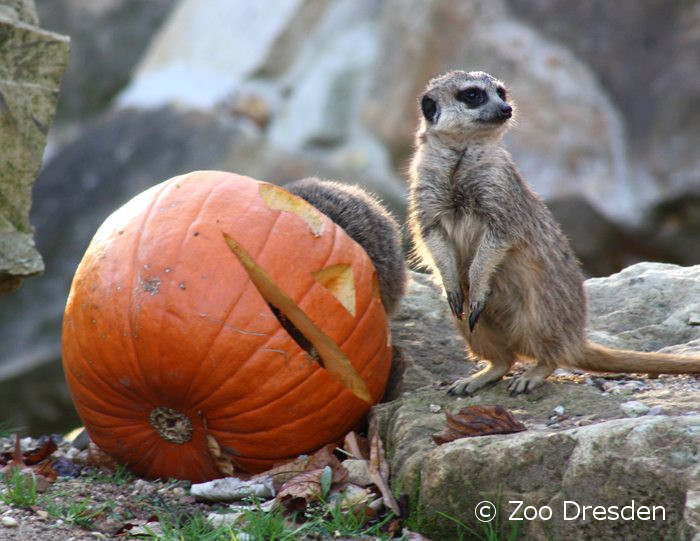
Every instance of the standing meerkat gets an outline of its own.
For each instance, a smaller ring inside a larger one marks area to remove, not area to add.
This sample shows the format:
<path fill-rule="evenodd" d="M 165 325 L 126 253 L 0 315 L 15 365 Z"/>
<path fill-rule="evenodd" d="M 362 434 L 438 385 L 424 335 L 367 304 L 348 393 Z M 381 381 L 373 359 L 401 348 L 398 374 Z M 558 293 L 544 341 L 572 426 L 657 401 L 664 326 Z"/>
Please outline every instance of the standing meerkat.
<path fill-rule="evenodd" d="M 506 375 L 517 357 L 536 361 L 534 365 L 507 386 L 512 395 L 530 391 L 544 381 L 557 367 L 566 366 L 601 372 L 700 373 L 700 357 L 615 350 L 586 340 L 586 301 L 581 270 L 566 237 L 541 199 L 526 184 L 501 142 L 514 114 L 503 83 L 484 72 L 453 71 L 430 81 L 420 100 L 422 118 L 416 136 L 416 147 L 410 171 L 409 225 L 413 236 L 415 257 L 440 278 L 459 329 L 473 354 L 489 363 L 486 368 L 471 376 L 457 380 L 449 389 L 452 394 L 470 394 Z"/>

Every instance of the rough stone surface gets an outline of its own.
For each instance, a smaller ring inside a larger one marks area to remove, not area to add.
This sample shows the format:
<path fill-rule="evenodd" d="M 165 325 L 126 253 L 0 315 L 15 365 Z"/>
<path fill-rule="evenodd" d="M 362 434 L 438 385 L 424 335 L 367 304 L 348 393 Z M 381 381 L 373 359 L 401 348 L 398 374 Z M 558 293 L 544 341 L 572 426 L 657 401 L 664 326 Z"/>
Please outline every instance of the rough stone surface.
<path fill-rule="evenodd" d="M 463 344 L 449 320 L 446 301 L 427 276 L 413 273 L 409 292 L 392 325 L 394 341 L 401 358 L 392 377 L 388 396 L 400 398 L 373 408 L 370 431 L 382 434 L 392 467 L 393 488 L 419 495 L 428 516 L 438 510 L 462 521 L 480 532 L 473 510 L 479 501 L 493 499 L 502 514 L 514 508 L 508 500 L 523 500 L 525 505 L 550 506 L 554 512 L 551 521 L 526 522 L 521 530 L 527 539 L 635 539 L 689 539 L 697 531 L 697 504 L 691 495 L 700 489 L 700 381 L 690 376 L 662 376 L 657 380 L 587 376 L 578 371 L 558 370 L 548 383 L 527 395 L 509 397 L 506 380 L 465 399 L 448 396 L 446 382 L 465 375 L 475 368 L 463 361 Z M 700 350 L 699 306 L 693 300 L 700 298 L 700 266 L 687 268 L 644 262 L 607 278 L 587 280 L 586 289 L 590 306 L 590 336 L 595 340 L 628 349 L 672 351 L 697 354 Z M 523 433 L 460 440 L 437 447 L 430 436 L 445 427 L 444 411 L 456 411 L 466 405 L 502 404 L 529 428 Z M 563 520 L 563 506 L 566 499 L 582 505 L 625 506 L 633 500 L 639 505 L 664 505 L 667 522 Z M 449 521 L 437 519 L 433 539 L 454 539 Z"/>
<path fill-rule="evenodd" d="M 29 24 L 37 21 L 33 3 L 16 1 L 5 4 L 0 12 L 0 294 L 19 287 L 22 278 L 36 274 L 43 270 L 43 262 L 34 245 L 29 217 L 32 186 L 39 170 L 49 127 L 54 115 L 58 90 L 68 60 L 69 42 L 67 37 L 45 31 Z"/>
<path fill-rule="evenodd" d="M 57 122 L 79 122 L 105 108 L 116 93 L 128 83 L 135 65 L 166 15 L 175 4 L 174 0 L 103 0 L 95 1 L 73 0 L 36 0 L 36 6 L 42 26 L 52 31 L 69 35 L 71 39 L 70 62 L 63 82 L 57 114 Z"/>

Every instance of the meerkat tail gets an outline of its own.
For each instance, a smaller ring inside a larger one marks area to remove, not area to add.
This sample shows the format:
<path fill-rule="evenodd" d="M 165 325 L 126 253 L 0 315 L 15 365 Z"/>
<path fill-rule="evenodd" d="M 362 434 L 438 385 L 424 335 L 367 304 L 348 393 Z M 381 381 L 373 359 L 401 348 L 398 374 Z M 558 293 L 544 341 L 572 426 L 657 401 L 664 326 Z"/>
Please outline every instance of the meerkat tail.
<path fill-rule="evenodd" d="M 574 365 L 578 368 L 592 371 L 605 372 L 640 373 L 665 374 L 700 374 L 700 356 L 690 356 L 662 353 L 612 349 L 593 342 L 588 342 L 584 355 L 575 361 Z"/>

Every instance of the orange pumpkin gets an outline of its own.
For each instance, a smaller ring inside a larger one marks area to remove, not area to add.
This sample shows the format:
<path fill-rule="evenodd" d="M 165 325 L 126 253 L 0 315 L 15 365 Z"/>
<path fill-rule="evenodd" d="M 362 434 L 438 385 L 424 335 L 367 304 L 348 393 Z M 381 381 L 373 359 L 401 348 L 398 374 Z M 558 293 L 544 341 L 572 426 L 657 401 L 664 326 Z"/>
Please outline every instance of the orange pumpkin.
<path fill-rule="evenodd" d="M 390 371 L 391 347 L 385 313 L 380 300 L 375 269 L 363 249 L 319 211 L 277 186 L 225 172 L 201 171 L 170 179 L 140 194 L 111 215 L 97 231 L 76 272 L 65 311 L 62 341 L 63 365 L 70 392 L 91 439 L 112 458 L 127 465 L 134 473 L 149 478 L 178 478 L 199 482 L 231 473 L 230 468 L 255 472 L 338 440 L 357 423 L 382 396 Z"/>

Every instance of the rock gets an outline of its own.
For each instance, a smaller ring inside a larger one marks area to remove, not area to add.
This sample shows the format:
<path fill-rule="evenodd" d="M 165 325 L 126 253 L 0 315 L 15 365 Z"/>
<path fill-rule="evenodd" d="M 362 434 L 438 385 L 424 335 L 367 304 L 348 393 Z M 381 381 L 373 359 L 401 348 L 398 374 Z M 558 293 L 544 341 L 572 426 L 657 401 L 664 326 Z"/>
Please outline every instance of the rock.
<path fill-rule="evenodd" d="M 272 497 L 276 494 L 273 485 L 273 481 L 271 477 L 260 477 L 249 480 L 244 480 L 234 477 L 228 477 L 202 483 L 193 484 L 191 488 L 191 494 L 199 500 L 206 501 L 229 501 L 240 500 L 248 498 L 258 498 L 267 499 Z"/>
<path fill-rule="evenodd" d="M 413 273 L 409 292 L 392 326 L 394 342 L 401 356 L 387 393 L 396 399 L 372 408 L 369 433 L 382 436 L 392 471 L 392 487 L 418 497 L 427 521 L 436 520 L 432 539 L 455 539 L 454 523 L 433 514 L 439 511 L 461 521 L 477 532 L 481 530 L 473 512 L 477 503 L 504 495 L 495 505 L 501 514 L 513 510 L 509 501 L 522 500 L 527 505 L 552 507 L 552 519 L 522 523 L 521 534 L 528 539 L 593 539 L 662 538 L 670 530 L 690 538 L 698 529 L 690 491 L 700 488 L 700 466 L 696 457 L 700 442 L 700 386 L 693 377 L 683 376 L 640 381 L 611 380 L 616 386 L 632 385 L 637 406 L 624 393 L 602 392 L 594 385 L 572 382 L 572 376 L 561 373 L 528 395 L 509 397 L 506 380 L 479 392 L 473 397 L 453 398 L 439 382 L 466 375 L 475 368 L 462 360 L 463 346 L 448 317 L 446 301 L 426 276 Z M 697 293 L 699 269 L 647 263 L 635 265 L 612 277 L 586 281 L 591 313 L 591 336 L 604 338 L 618 347 L 698 351 L 697 327 L 686 323 Z M 529 428 L 526 432 L 509 435 L 467 438 L 437 447 L 430 436 L 444 428 L 444 416 L 431 413 L 436 409 L 454 412 L 465 406 L 501 404 Z M 634 499 L 636 505 L 663 506 L 666 522 L 563 520 L 566 500 L 582 505 L 629 506 Z M 633 419 L 624 418 L 629 414 L 644 415 Z M 449 359 L 443 363 L 435 363 L 436 358 Z"/>
<path fill-rule="evenodd" d="M 39 26 L 39 20 L 37 16 L 37 10 L 33 0 L 4 0 L 0 8 L 0 18 L 14 21 L 18 21 L 33 26 Z"/>
<path fill-rule="evenodd" d="M 552 520 L 524 521 L 520 533 L 526 539 L 592 539 L 663 538 L 670 529 L 691 536 L 691 526 L 683 517 L 687 491 L 697 489 L 700 478 L 697 450 L 700 439 L 700 416 L 684 417 L 662 416 L 612 420 L 602 423 L 560 431 L 533 429 L 512 435 L 462 439 L 436 448 L 430 441 L 430 433 L 440 428 L 440 421 L 420 411 L 419 405 L 428 397 L 413 397 L 399 405 L 394 403 L 381 406 L 373 413 L 372 428 L 387 437 L 394 486 L 401 486 L 405 492 L 418 491 L 424 516 L 434 518 L 437 527 L 430 533 L 433 539 L 454 539 L 453 523 L 433 514 L 438 510 L 479 531 L 474 512 L 477 503 L 484 500 L 493 501 L 500 513 L 509 514 L 516 509 L 509 501 L 520 501 L 538 508 L 546 505 L 552 509 Z M 564 505 L 567 500 L 582 505 L 625 506 L 634 501 L 639 505 L 662 506 L 666 520 L 653 522 L 612 520 L 602 521 L 564 520 Z M 499 400 L 509 408 L 526 407 L 528 417 L 532 418 L 540 408 L 539 400 Z"/>
<path fill-rule="evenodd" d="M 33 2 L 17 0 L 5 3 L 0 8 L 0 154 L 2 158 L 0 165 L 0 284 L 0 295 L 19 287 L 22 278 L 38 274 L 43 270 L 43 263 L 32 238 L 33 229 L 29 221 L 32 187 L 40 167 L 48 130 L 54 116 L 58 89 L 68 60 L 69 38 L 37 28 Z"/>
<path fill-rule="evenodd" d="M 700 353 L 700 327 L 690 324 L 692 314 L 700 310 L 700 266 L 688 267 L 656 263 L 639 263 L 607 278 L 595 278 L 586 281 L 589 313 L 589 337 L 595 341 L 611 347 L 644 351 L 660 351 L 680 353 Z"/>
<path fill-rule="evenodd" d="M 79 122 L 105 109 L 114 96 L 128 83 L 134 67 L 159 26 L 174 4 L 173 0 L 101 0 L 97 2 L 86 2 L 82 0 L 36 0 L 39 18 L 45 28 L 71 36 L 71 57 L 62 88 L 56 122 Z"/>
<path fill-rule="evenodd" d="M 19 526 L 19 522 L 14 517 L 8 516 L 4 516 L 0 521 L 4 527 L 9 528 L 15 528 Z"/>
<path fill-rule="evenodd" d="M 392 400 L 399 397 L 404 393 L 441 382 L 448 383 L 470 371 L 470 366 L 465 361 L 465 346 L 462 338 L 458 333 L 448 311 L 446 300 L 429 275 L 410 271 L 408 290 L 391 322 L 392 338 L 394 345 L 394 354 L 392 371 L 385 395 L 384 400 Z"/>
<path fill-rule="evenodd" d="M 636 401 L 628 401 L 620 404 L 620 408 L 626 416 L 631 417 L 637 417 L 648 414 L 650 410 L 650 407 L 640 402 Z"/>

